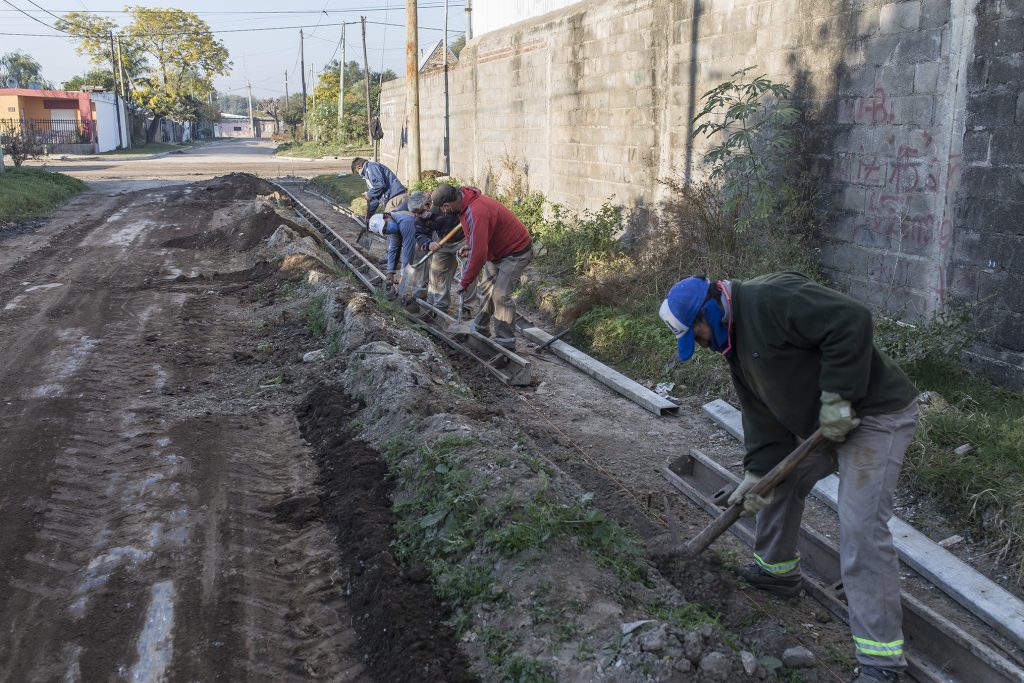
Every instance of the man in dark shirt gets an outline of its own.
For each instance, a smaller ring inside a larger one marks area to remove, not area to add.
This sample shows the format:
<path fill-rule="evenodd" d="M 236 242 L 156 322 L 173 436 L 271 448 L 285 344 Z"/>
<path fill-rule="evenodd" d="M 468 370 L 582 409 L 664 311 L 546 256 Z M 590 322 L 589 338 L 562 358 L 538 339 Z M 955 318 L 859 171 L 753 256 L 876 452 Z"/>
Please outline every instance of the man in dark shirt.
<path fill-rule="evenodd" d="M 796 596 L 802 587 L 797 542 L 805 500 L 816 482 L 839 469 L 840 562 L 857 659 L 862 664 L 855 683 L 895 682 L 906 665 L 903 645 L 899 566 L 887 524 L 893 510 L 893 497 L 905 450 L 912 439 L 918 419 L 917 391 L 903 371 L 873 345 L 871 313 L 865 306 L 798 273 L 774 273 L 743 282 L 687 278 L 673 286 L 658 312 L 678 339 L 678 356 L 685 361 L 692 356 L 695 343 L 726 355 L 742 410 L 745 446 L 744 479 L 729 499 L 730 505 L 742 501 L 747 512 L 757 515 L 753 563 L 739 573 L 754 586 L 782 596 Z M 746 493 L 819 425 L 832 446 L 812 452 L 785 481 L 764 497 Z"/>

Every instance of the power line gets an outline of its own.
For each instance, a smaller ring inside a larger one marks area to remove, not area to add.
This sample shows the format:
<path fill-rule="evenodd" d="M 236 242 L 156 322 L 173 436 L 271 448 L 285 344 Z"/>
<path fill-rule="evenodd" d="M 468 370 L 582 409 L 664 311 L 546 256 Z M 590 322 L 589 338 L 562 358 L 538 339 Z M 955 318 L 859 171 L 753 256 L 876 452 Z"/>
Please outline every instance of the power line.
<path fill-rule="evenodd" d="M 54 27 L 39 19 L 33 16 L 19 7 L 16 6 L 7 0 L 3 0 L 4 3 L 11 7 L 18 12 L 22 14 L 32 20 L 43 25 L 44 26 L 53 30 L 57 30 Z"/>

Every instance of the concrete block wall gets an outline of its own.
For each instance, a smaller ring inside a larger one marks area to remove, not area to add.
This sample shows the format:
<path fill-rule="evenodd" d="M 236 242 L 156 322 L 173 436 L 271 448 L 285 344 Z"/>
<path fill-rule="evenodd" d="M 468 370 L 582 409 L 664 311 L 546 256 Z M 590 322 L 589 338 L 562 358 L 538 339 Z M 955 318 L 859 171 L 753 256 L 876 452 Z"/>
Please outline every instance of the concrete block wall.
<path fill-rule="evenodd" d="M 1008 379 L 1019 390 L 1024 390 L 1024 260 L 1024 0 L 979 0 L 975 11 L 976 35 L 967 68 L 967 106 L 962 153 L 963 176 L 955 207 L 949 291 L 953 303 L 977 303 L 979 327 L 984 330 L 980 344 L 969 355 L 984 370 L 998 379 Z"/>
<path fill-rule="evenodd" d="M 911 317 L 927 315 L 951 304 L 999 294 L 988 357 L 1022 351 L 1024 304 L 1020 298 L 1023 262 L 1005 259 L 1021 250 L 1022 231 L 1011 223 L 1021 201 L 1024 103 L 1021 93 L 1024 31 L 1020 0 L 598 0 L 582 3 L 473 39 L 450 74 L 451 173 L 482 183 L 504 155 L 527 161 L 531 188 L 572 206 L 593 208 L 606 201 L 641 207 L 658 203 L 667 189 L 657 180 L 672 174 L 699 179 L 706 141 L 692 139 L 692 117 L 700 108 L 699 96 L 747 65 L 789 84 L 813 124 L 812 158 L 835 212 L 822 245 L 822 263 L 834 281 L 868 304 Z M 439 112 L 443 111 L 443 75 L 421 79 L 422 168 L 440 168 Z M 382 97 L 386 130 L 401 131 L 405 119 L 404 82 L 387 83 Z M 385 140 L 382 159 L 403 171 L 398 133 Z M 1002 256 L 987 274 L 988 253 Z M 999 356 L 1009 367 L 1022 361 Z"/>

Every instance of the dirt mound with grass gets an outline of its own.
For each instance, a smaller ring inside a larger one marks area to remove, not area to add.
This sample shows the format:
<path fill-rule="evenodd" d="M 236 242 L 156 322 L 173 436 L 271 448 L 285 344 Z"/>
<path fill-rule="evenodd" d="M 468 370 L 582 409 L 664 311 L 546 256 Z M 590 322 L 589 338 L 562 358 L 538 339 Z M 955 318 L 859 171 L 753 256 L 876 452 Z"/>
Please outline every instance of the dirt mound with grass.
<path fill-rule="evenodd" d="M 233 173 L 196 184 L 196 191 L 191 199 L 206 200 L 230 200 L 253 199 L 259 195 L 268 195 L 276 191 L 273 185 L 255 176 L 245 173 Z"/>
<path fill-rule="evenodd" d="M 313 445 L 320 470 L 320 496 L 315 514 L 311 505 L 284 512 L 303 519 L 314 514 L 326 520 L 334 530 L 342 557 L 347 559 L 355 626 L 368 668 L 381 681 L 426 680 L 458 682 L 476 680 L 456 646 L 454 632 L 442 622 L 449 616 L 430 586 L 428 570 L 419 566 L 402 569 L 391 554 L 390 547 L 394 539 L 391 506 L 392 485 L 385 462 L 376 452 L 346 433 L 355 408 L 340 388 L 318 386 L 297 410 L 304 438 Z"/>
<path fill-rule="evenodd" d="M 238 223 L 216 230 L 204 231 L 197 234 L 176 238 L 164 242 L 162 246 L 169 248 L 204 250 L 224 249 L 242 252 L 255 248 L 264 240 L 270 237 L 282 224 L 303 233 L 307 232 L 303 227 L 277 213 L 270 204 L 262 204 L 255 212 Z"/>

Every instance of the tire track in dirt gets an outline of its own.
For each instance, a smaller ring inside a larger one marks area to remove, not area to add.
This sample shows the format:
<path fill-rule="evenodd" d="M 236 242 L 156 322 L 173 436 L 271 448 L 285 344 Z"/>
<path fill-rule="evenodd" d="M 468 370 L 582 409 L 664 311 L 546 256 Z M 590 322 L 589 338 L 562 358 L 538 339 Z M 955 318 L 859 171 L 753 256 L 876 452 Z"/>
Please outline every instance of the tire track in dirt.
<path fill-rule="evenodd" d="M 157 246 L 171 236 L 206 226 L 213 208 L 190 210 L 164 202 L 157 191 L 122 202 L 88 226 L 62 233 L 59 241 L 74 252 L 38 252 L 18 266 L 56 274 L 63 286 L 7 312 L 0 340 L 11 352 L 0 372 L 5 388 L 0 414 L 6 442 L 0 453 L 0 512 L 7 522 L 0 527 L 0 631 L 0 681 L 59 680 L 361 680 L 365 677 L 355 652 L 333 538 L 323 522 L 281 516 L 274 503 L 301 500 L 316 484 L 316 472 L 291 413 L 252 404 L 250 380 L 229 363 L 239 334 L 253 325 L 234 304 L 216 295 L 216 282 L 189 289 L 158 286 L 176 257 Z M 182 252 L 187 266 L 213 271 L 238 258 Z M 0 281 L 0 292 L 16 292 L 9 274 Z M 146 213 L 141 227 L 134 214 Z"/>

